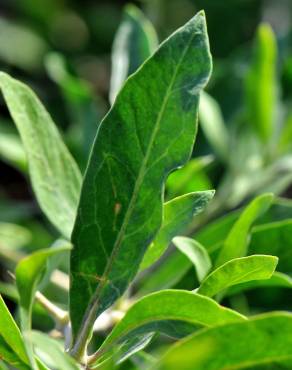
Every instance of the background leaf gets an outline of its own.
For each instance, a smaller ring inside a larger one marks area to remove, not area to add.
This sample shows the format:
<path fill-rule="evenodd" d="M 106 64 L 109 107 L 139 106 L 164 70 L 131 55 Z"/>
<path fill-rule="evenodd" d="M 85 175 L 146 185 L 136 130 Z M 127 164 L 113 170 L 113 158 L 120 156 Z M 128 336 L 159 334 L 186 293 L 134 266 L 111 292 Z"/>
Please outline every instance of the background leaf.
<path fill-rule="evenodd" d="M 292 344 L 292 315 L 287 313 L 273 313 L 260 316 L 247 321 L 227 324 L 222 326 L 200 331 L 172 348 L 162 359 L 160 364 L 153 368 L 161 370 L 174 370 L 178 368 L 181 370 L 193 370 L 238 369 L 257 369 L 257 365 L 264 365 L 264 369 L 272 363 L 278 364 L 283 364 L 282 369 L 290 369 L 284 366 L 285 362 L 291 362 L 292 358 L 291 348 Z"/>
<path fill-rule="evenodd" d="M 63 142 L 58 131 L 49 115 L 39 100 L 29 87 L 5 74 L 1 71 L 0 78 L 0 86 L 11 115 L 21 136 L 28 160 L 30 177 L 34 191 L 40 206 L 49 219 L 64 236 L 69 238 L 71 233 L 76 213 L 80 190 L 81 180 L 81 176 L 79 170 L 69 152 Z"/>
<path fill-rule="evenodd" d="M 210 258 L 207 252 L 203 246 L 199 243 L 193 239 L 185 237 L 175 237 L 173 240 L 174 245 L 184 254 L 188 257 L 195 267 L 199 282 L 202 281 L 208 273 L 212 266 Z"/>

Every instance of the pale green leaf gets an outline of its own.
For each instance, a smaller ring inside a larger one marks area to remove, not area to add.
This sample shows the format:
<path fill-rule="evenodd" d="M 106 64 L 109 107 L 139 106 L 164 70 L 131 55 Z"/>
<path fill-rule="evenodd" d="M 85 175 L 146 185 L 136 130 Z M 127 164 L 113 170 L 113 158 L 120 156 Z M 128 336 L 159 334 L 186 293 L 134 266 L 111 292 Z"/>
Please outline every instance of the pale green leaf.
<path fill-rule="evenodd" d="M 71 254 L 70 316 L 72 321 L 74 342 L 72 353 L 79 356 L 78 352 L 85 343 L 95 318 L 121 296 L 137 272 L 145 251 L 159 230 L 162 220 L 162 192 L 166 177 L 172 170 L 184 164 L 191 155 L 197 127 L 196 118 L 198 107 L 199 93 L 208 81 L 211 68 L 211 62 L 204 13 L 200 12 L 162 44 L 151 58 L 133 75 L 129 78 L 115 101 L 114 105 L 101 124 L 91 154 L 84 181 L 78 213 L 72 237 L 74 247 Z"/>
<path fill-rule="evenodd" d="M 256 255 L 245 257 L 232 259 L 210 273 L 202 282 L 197 291 L 200 294 L 206 295 L 211 297 L 214 296 L 220 292 L 233 285 L 254 280 L 269 279 L 274 272 L 279 258 L 272 256 Z"/>
<path fill-rule="evenodd" d="M 212 266 L 210 258 L 205 248 L 199 243 L 196 240 L 185 237 L 175 237 L 173 240 L 173 244 L 184 254 L 186 255 L 195 267 L 199 282 L 202 281 L 208 273 Z"/>
<path fill-rule="evenodd" d="M 253 369 L 257 369 L 256 365 L 263 365 L 265 370 L 271 364 L 283 364 L 282 370 L 290 370 L 284 364 L 291 363 L 292 359 L 292 315 L 288 313 L 272 313 L 253 318 L 247 321 L 232 323 L 221 326 L 203 330 L 187 338 L 180 343 L 173 346 L 153 369 L 158 370 L 218 370 Z"/>
<path fill-rule="evenodd" d="M 115 326 L 113 330 L 108 336 L 100 348 L 97 353 L 101 354 L 109 350 L 115 344 L 125 341 L 136 334 L 147 333 L 155 331 L 164 331 L 163 321 L 173 320 L 186 322 L 194 325 L 205 326 L 212 326 L 221 325 L 226 323 L 245 319 L 245 317 L 227 308 L 221 306 L 211 299 L 188 291 L 178 290 L 165 290 L 144 297 L 135 303 L 128 311 L 122 320 Z"/>
<path fill-rule="evenodd" d="M 64 143 L 58 131 L 51 118 L 39 100 L 30 88 L 22 83 L 1 72 L 0 77 L 0 86 L 10 113 L 19 131 L 28 160 L 30 177 L 34 191 L 41 208 L 48 218 L 65 237 L 69 238 L 71 233 L 75 217 L 80 192 L 81 180 L 81 176 L 79 170 Z"/>
<path fill-rule="evenodd" d="M 220 159 L 227 161 L 229 157 L 229 141 L 228 132 L 225 125 L 220 108 L 217 102 L 208 94 L 205 91 L 201 96 L 200 102 L 199 113 L 200 124 L 203 131 L 206 137 L 213 149 Z"/>

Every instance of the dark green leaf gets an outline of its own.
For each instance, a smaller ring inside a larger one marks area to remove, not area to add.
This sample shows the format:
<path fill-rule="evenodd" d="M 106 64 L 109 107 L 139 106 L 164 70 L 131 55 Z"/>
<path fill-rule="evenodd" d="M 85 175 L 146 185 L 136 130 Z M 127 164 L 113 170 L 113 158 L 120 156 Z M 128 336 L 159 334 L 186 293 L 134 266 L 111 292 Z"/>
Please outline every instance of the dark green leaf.
<path fill-rule="evenodd" d="M 211 68 L 211 62 L 204 14 L 201 12 L 164 42 L 157 51 L 126 83 L 117 98 L 113 107 L 100 126 L 91 155 L 85 177 L 78 214 L 72 237 L 74 247 L 71 256 L 70 313 L 75 343 L 73 352 L 85 342 L 95 318 L 121 296 L 137 272 L 146 249 L 161 226 L 162 216 L 162 191 L 165 180 L 170 171 L 184 164 L 191 154 L 195 136 L 199 93 L 208 80 Z"/>

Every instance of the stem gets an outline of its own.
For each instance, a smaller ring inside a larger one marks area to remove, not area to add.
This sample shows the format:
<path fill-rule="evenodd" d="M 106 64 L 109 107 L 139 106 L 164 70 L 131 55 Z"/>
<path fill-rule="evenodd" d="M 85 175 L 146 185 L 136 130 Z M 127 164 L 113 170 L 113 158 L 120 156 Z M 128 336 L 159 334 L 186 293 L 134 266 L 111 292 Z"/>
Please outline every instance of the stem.
<path fill-rule="evenodd" d="M 36 299 L 44 308 L 57 322 L 59 324 L 62 326 L 68 325 L 69 321 L 69 316 L 68 312 L 61 309 L 54 304 L 46 298 L 43 294 L 38 291 L 37 290 L 35 297 Z"/>

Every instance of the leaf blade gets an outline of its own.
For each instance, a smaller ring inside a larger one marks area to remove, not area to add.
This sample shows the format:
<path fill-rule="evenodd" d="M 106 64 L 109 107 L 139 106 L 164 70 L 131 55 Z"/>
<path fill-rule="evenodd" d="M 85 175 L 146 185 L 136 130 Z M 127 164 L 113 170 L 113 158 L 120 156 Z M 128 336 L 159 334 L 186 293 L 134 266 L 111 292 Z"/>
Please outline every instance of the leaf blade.
<path fill-rule="evenodd" d="M 58 131 L 51 118 L 37 97 L 29 87 L 14 79 L 4 72 L 0 72 L 0 86 L 5 100 L 11 115 L 20 134 L 24 147 L 29 165 L 29 171 L 32 184 L 36 197 L 43 211 L 52 223 L 65 237 L 69 238 L 73 225 L 79 197 L 81 182 L 81 175 L 79 170 L 71 155 L 62 140 Z"/>
<path fill-rule="evenodd" d="M 83 343 L 88 336 L 90 327 L 96 316 L 112 304 L 122 293 L 135 274 L 145 251 L 161 224 L 161 196 L 162 186 L 168 173 L 174 168 L 185 163 L 191 153 L 196 129 L 194 122 L 198 104 L 198 94 L 209 78 L 211 63 L 204 14 L 199 13 L 165 42 L 160 47 L 156 53 L 133 76 L 129 78 L 118 96 L 112 109 L 101 124 L 86 174 L 77 218 L 72 238 L 74 246 L 71 256 L 71 275 L 70 310 L 74 338 L 80 330 L 78 342 Z M 169 53 L 174 51 L 176 63 L 168 64 Z M 112 143 L 112 126 L 114 122 L 116 130 L 114 147 Z M 132 150 L 126 151 L 123 144 L 131 140 Z M 106 214 L 97 214 L 96 207 L 107 210 Z M 158 76 L 167 80 L 162 89 Z M 201 61 L 196 66 L 191 61 L 196 57 Z M 169 133 L 172 126 L 173 137 L 167 135 L 167 143 L 165 129 Z M 137 101 L 133 96 L 139 96 L 140 105 L 137 111 Z M 185 84 L 185 77 L 188 77 L 188 90 Z M 125 100 L 132 108 L 125 108 Z M 182 126 L 176 127 L 176 121 L 180 121 Z M 147 126 L 141 127 L 143 121 L 147 122 Z M 123 248 L 127 237 L 127 249 Z M 100 239 L 96 239 L 93 235 L 98 235 Z M 159 65 L 164 62 L 164 69 Z M 126 272 L 125 265 L 130 266 Z M 98 194 L 96 190 L 98 178 Z M 86 207 L 86 214 L 82 212 Z"/>
<path fill-rule="evenodd" d="M 253 280 L 269 279 L 273 274 L 279 258 L 273 256 L 257 255 L 251 256 L 233 259 L 220 266 L 205 278 L 198 289 L 198 293 L 212 297 L 223 290 L 233 285 L 246 282 Z"/>

